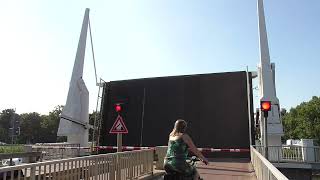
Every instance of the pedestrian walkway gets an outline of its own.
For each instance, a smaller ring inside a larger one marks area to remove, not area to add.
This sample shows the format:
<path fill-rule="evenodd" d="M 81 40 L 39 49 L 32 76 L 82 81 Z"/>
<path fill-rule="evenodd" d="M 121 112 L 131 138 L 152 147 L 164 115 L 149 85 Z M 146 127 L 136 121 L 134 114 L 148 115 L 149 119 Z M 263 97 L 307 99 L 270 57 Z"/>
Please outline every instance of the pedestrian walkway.
<path fill-rule="evenodd" d="M 210 161 L 209 165 L 205 165 L 202 163 L 198 163 L 197 168 L 199 172 L 201 177 L 206 180 L 206 179 L 215 180 L 213 179 L 222 180 L 220 179 L 227 180 L 255 180 L 257 179 L 253 168 L 251 163 L 249 159 L 228 159 L 224 158 L 222 159 L 210 159 Z"/>

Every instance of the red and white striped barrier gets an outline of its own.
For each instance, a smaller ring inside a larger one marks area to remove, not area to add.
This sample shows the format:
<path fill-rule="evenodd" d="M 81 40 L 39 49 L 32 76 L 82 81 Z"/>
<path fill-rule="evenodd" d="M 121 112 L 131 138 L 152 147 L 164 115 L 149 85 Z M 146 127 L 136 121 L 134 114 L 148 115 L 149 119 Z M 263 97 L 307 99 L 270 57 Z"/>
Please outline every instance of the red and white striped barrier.
<path fill-rule="evenodd" d="M 123 145 L 122 150 L 139 150 L 150 149 L 154 149 L 154 147 L 140 147 L 128 146 L 124 146 Z M 117 150 L 117 146 L 96 146 L 98 147 L 94 147 L 96 148 L 100 150 L 100 149 L 103 150 Z"/>
<path fill-rule="evenodd" d="M 199 148 L 197 149 L 201 152 L 250 152 L 250 149 L 236 148 L 229 148 L 231 149 L 225 148 L 221 149 L 213 148 Z M 151 149 L 155 149 L 155 147 L 141 147 L 127 146 L 123 146 L 122 149 L 125 150 L 136 150 Z M 117 150 L 117 147 L 115 146 L 98 146 L 94 148 L 105 150 Z"/>
<path fill-rule="evenodd" d="M 220 148 L 222 149 L 216 148 L 199 148 L 197 149 L 201 152 L 250 152 L 250 149 L 238 148 Z M 88 150 L 92 148 L 88 147 L 56 147 L 48 146 L 46 147 L 34 147 L 37 148 L 54 149 L 83 149 Z M 138 150 L 151 149 L 155 149 L 155 147 L 140 147 L 128 146 L 124 146 L 123 145 L 122 150 Z M 93 148 L 95 149 L 100 150 L 117 150 L 117 146 L 97 146 Z"/>
<path fill-rule="evenodd" d="M 61 147 L 47 146 L 34 146 L 31 148 L 46 149 L 87 149 L 87 150 L 92 148 L 90 147 Z"/>
<path fill-rule="evenodd" d="M 224 148 L 224 149 L 208 148 L 199 148 L 197 149 L 201 152 L 250 152 L 250 149 L 228 149 Z"/>

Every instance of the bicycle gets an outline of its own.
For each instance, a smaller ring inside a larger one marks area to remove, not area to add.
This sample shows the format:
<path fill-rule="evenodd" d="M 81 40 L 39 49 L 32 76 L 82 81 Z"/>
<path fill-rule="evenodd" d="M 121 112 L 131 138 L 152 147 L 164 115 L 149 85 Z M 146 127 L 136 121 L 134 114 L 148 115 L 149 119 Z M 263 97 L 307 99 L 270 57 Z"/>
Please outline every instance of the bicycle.
<path fill-rule="evenodd" d="M 167 172 L 166 172 L 162 179 L 165 180 L 192 180 L 194 179 L 194 175 L 190 176 L 186 176 L 186 175 L 176 171 L 171 170 L 173 171 Z M 194 167 L 196 162 L 201 160 L 195 156 L 191 156 L 193 157 L 187 159 L 186 161 L 192 166 Z M 201 180 L 203 179 L 199 177 L 200 180 Z"/>

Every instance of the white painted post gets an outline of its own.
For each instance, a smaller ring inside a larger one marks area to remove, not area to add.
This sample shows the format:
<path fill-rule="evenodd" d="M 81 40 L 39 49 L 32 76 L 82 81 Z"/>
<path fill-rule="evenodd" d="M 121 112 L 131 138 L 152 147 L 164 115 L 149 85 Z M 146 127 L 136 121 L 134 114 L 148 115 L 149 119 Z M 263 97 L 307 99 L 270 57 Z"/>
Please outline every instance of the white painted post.
<path fill-rule="evenodd" d="M 123 134 L 119 133 L 117 135 L 117 152 L 122 152 L 122 135 Z"/>
<path fill-rule="evenodd" d="M 315 151 L 313 141 L 313 139 L 301 139 L 302 155 L 302 160 L 305 162 L 315 162 Z"/>

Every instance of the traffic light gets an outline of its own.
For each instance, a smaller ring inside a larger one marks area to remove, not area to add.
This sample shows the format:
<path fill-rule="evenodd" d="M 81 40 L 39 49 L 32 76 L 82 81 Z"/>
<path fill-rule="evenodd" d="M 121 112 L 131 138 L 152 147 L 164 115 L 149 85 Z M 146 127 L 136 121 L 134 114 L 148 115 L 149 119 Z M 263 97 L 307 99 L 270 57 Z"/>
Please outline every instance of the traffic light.
<path fill-rule="evenodd" d="M 264 116 L 267 117 L 268 115 L 268 113 L 271 109 L 271 101 L 261 101 L 261 110 L 264 112 Z"/>
<path fill-rule="evenodd" d="M 115 111 L 119 113 L 120 113 L 122 109 L 121 104 L 115 104 Z"/>
<path fill-rule="evenodd" d="M 14 134 L 18 136 L 18 134 L 19 136 L 21 132 L 20 127 L 16 127 L 18 128 L 15 128 Z"/>
<path fill-rule="evenodd" d="M 261 101 L 261 110 L 264 111 L 270 111 L 271 109 L 271 102 L 269 101 Z"/>
<path fill-rule="evenodd" d="M 128 99 L 129 98 L 121 97 L 118 97 L 114 98 L 114 99 L 112 103 L 113 105 L 113 111 L 115 111 L 117 113 L 124 113 L 122 112 L 127 111 Z"/>
<path fill-rule="evenodd" d="M 10 121 L 10 133 L 13 137 L 14 136 L 20 135 L 20 119 L 17 114 L 12 114 Z"/>

